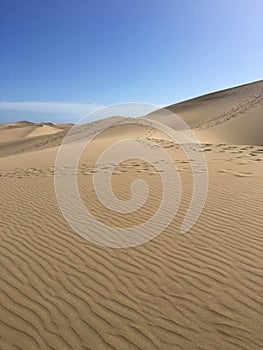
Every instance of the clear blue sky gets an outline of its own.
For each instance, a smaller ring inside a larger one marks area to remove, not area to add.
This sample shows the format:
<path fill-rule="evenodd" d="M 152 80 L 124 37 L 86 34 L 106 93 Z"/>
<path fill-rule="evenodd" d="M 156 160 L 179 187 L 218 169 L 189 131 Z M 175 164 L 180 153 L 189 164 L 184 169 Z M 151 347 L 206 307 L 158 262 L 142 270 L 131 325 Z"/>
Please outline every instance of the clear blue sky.
<path fill-rule="evenodd" d="M 263 0 L 84 0 L 0 0 L 0 122 L 19 119 L 64 121 L 75 121 L 97 105 L 105 105 L 126 102 L 142 102 L 160 105 L 165 105 L 213 91 L 263 78 Z"/>

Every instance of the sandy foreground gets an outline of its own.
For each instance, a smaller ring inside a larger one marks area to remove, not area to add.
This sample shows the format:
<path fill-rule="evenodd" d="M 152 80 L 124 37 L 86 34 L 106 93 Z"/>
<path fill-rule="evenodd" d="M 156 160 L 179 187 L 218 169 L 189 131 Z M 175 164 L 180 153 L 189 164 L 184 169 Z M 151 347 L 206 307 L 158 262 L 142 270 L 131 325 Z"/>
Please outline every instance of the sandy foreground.
<path fill-rule="evenodd" d="M 263 216 L 263 127 L 263 82 L 251 84 L 171 106 L 193 128 L 201 142 L 203 154 L 208 158 L 209 188 L 204 210 L 195 225 L 185 234 L 180 234 L 180 228 L 190 204 L 193 187 L 193 180 L 190 165 L 179 146 L 164 135 L 139 124 L 117 126 L 104 132 L 91 143 L 82 156 L 77 171 L 78 184 L 82 200 L 95 218 L 109 226 L 131 227 L 149 219 L 159 206 L 162 193 L 161 178 L 156 166 L 164 160 L 156 156 L 154 165 L 136 158 L 117 165 L 112 177 L 112 188 L 117 198 L 128 201 L 131 197 L 131 183 L 138 178 L 144 179 L 149 187 L 149 196 L 144 206 L 134 213 L 117 214 L 104 207 L 95 195 L 93 176 L 108 172 L 111 165 L 106 162 L 95 166 L 98 156 L 111 144 L 126 137 L 141 139 L 146 154 L 155 152 L 155 146 L 146 144 L 149 140 L 169 154 L 176 165 L 182 181 L 182 197 L 177 215 L 167 228 L 154 239 L 144 244 L 130 248 L 116 249 L 100 246 L 83 238 L 72 229 L 62 215 L 55 195 L 54 172 L 59 170 L 61 176 L 67 176 L 67 169 L 55 169 L 55 161 L 60 144 L 71 125 L 39 124 L 23 122 L 0 126 L 1 242 L 0 246 L 1 276 L 0 348 L 4 350 L 19 349 L 118 349 L 172 349 L 227 349 L 261 349 L 263 345 L 262 319 L 263 313 Z M 171 127 L 172 120 L 161 120 Z M 157 113 L 150 118 L 159 120 Z M 102 120 L 97 126 L 104 126 Z"/>

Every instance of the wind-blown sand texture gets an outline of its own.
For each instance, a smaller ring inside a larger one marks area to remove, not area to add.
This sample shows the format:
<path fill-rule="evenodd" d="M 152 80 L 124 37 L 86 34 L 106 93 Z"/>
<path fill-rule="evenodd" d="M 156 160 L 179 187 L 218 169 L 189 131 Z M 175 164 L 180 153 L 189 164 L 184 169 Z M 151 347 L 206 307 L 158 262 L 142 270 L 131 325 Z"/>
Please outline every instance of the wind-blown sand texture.
<path fill-rule="evenodd" d="M 168 110 L 179 115 L 194 130 L 195 130 L 200 141 L 215 143 L 242 144 L 263 145 L 263 136 L 262 132 L 263 128 L 262 105 L 263 107 L 263 80 L 253 83 L 247 84 L 233 88 L 224 90 L 195 98 L 190 100 L 172 105 L 167 107 Z M 174 128 L 174 118 L 164 120 L 158 111 L 151 114 L 151 118 L 158 120 Z"/>
<path fill-rule="evenodd" d="M 262 81 L 252 84 L 212 94 L 172 106 L 201 136 L 202 147 L 208 161 L 209 175 L 209 192 L 203 213 L 193 228 L 185 235 L 179 234 L 179 229 L 188 208 L 192 192 L 192 176 L 189 165 L 178 146 L 163 136 L 145 127 L 116 126 L 95 140 L 81 159 L 78 169 L 78 181 L 83 200 L 94 215 L 109 225 L 132 225 L 149 217 L 159 203 L 160 189 L 160 177 L 153 165 L 133 159 L 119 165 L 113 176 L 113 189 L 119 198 L 126 200 L 130 197 L 130 182 L 139 176 L 146 180 L 151 190 L 149 199 L 140 214 L 116 216 L 105 209 L 97 200 L 92 185 L 93 173 L 109 171 L 109 163 L 93 168 L 98 155 L 108 144 L 127 135 L 153 140 L 169 152 L 179 170 L 183 186 L 183 196 L 177 216 L 162 234 L 146 244 L 128 249 L 113 249 L 95 245 L 76 234 L 62 216 L 56 200 L 54 182 L 55 161 L 58 147 L 70 126 L 48 125 L 41 126 L 24 122 L 0 126 L 1 236 L 0 252 L 1 276 L 0 348 L 4 350 L 23 349 L 93 349 L 150 349 L 173 350 L 177 349 L 260 350 L 263 345 L 262 319 L 263 313 L 263 220 L 262 216 L 263 204 L 263 132 Z M 65 169 L 59 169 L 62 177 Z M 100 121 L 97 128 L 104 124 Z"/>

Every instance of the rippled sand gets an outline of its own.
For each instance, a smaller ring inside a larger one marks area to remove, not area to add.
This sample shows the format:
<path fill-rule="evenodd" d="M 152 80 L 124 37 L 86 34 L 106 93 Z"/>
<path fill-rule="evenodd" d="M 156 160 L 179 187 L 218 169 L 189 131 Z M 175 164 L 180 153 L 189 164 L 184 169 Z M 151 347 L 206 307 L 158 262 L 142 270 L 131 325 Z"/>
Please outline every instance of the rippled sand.
<path fill-rule="evenodd" d="M 207 158 L 209 174 L 209 191 L 204 210 L 198 221 L 187 234 L 180 234 L 180 228 L 190 203 L 192 192 L 192 176 L 189 164 L 177 145 L 160 134 L 149 133 L 149 128 L 120 126 L 112 129 L 94 141 L 84 154 L 77 170 L 79 187 L 83 201 L 96 218 L 109 225 L 127 227 L 146 220 L 153 214 L 160 203 L 161 190 L 159 173 L 155 167 L 162 159 L 156 159 L 156 165 L 133 159 L 118 165 L 114 172 L 112 185 L 117 197 L 126 201 L 131 196 L 130 185 L 134 179 L 140 177 L 148 183 L 150 192 L 148 200 L 140 211 L 134 214 L 116 216 L 101 205 L 96 197 L 93 186 L 93 174 L 109 172 L 111 164 L 104 164 L 94 167 L 97 157 L 103 149 L 123 136 L 140 137 L 145 144 L 145 154 L 155 151 L 146 145 L 149 138 L 168 152 L 177 166 L 182 181 L 183 195 L 177 216 L 161 235 L 143 245 L 126 249 L 114 249 L 96 245 L 78 235 L 63 218 L 56 199 L 54 185 L 54 172 L 58 170 L 62 177 L 66 169 L 55 169 L 55 161 L 59 145 L 70 126 L 42 126 L 25 123 L 0 126 L 1 238 L 0 250 L 1 270 L 1 290 L 0 337 L 1 349 L 99 349 L 169 349 L 216 349 L 220 350 L 261 349 L 263 344 L 262 324 L 263 304 L 263 263 L 262 259 L 263 239 L 263 181 L 262 177 L 263 139 L 251 143 L 251 133 L 245 134 L 239 143 L 211 140 L 212 134 L 216 133 L 218 123 L 213 127 L 210 122 L 205 142 L 205 127 L 196 126 L 198 132 L 202 133 L 202 150 Z M 231 131 L 228 120 L 220 123 L 221 130 L 225 124 L 227 136 Z M 244 114 L 234 117 L 241 129 Z M 224 99 L 218 98 L 222 111 Z M 262 104 L 260 111 L 262 121 Z"/>

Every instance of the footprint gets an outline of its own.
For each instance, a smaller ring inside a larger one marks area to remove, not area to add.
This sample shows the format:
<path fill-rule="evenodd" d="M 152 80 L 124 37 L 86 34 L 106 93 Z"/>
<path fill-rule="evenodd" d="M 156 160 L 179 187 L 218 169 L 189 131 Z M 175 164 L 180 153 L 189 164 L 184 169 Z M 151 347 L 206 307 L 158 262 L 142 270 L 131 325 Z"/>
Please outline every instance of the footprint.
<path fill-rule="evenodd" d="M 250 173 L 235 173 L 234 175 L 238 177 L 250 177 L 253 175 Z"/>

